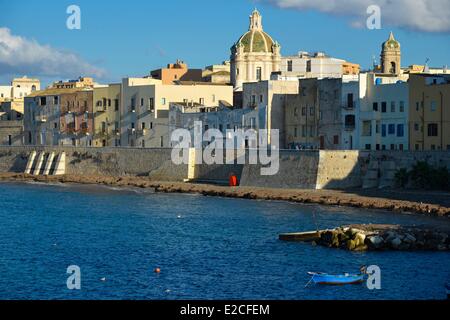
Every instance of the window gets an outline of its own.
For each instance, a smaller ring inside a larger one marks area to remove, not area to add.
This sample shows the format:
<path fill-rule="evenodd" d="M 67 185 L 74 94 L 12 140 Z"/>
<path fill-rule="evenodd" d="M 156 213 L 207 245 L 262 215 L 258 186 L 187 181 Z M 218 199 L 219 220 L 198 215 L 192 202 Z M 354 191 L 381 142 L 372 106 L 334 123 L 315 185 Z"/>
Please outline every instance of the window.
<path fill-rule="evenodd" d="M 154 109 L 154 98 L 149 98 L 149 107 L 152 112 Z"/>
<path fill-rule="evenodd" d="M 161 100 L 161 104 L 164 105 L 166 105 L 166 98 L 162 98 Z"/>
<path fill-rule="evenodd" d="M 416 102 L 416 111 L 419 111 L 419 106 L 420 106 L 419 102 Z"/>
<path fill-rule="evenodd" d="M 205 104 L 204 99 L 205 98 L 200 98 L 199 100 L 199 104 L 202 105 L 204 105 Z"/>
<path fill-rule="evenodd" d="M 294 112 L 293 112 L 295 117 L 299 116 L 298 115 L 298 109 L 296 108 L 294 108 Z"/>
<path fill-rule="evenodd" d="M 419 124 L 418 123 L 414 123 L 414 129 L 415 131 L 419 131 Z"/>
<path fill-rule="evenodd" d="M 263 95 L 260 95 L 260 97 L 259 102 L 262 103 L 263 103 Z"/>
<path fill-rule="evenodd" d="M 376 144 L 376 149 L 377 151 L 380 150 L 380 144 Z"/>
<path fill-rule="evenodd" d="M 382 137 L 386 137 L 386 133 L 387 133 L 386 129 L 386 125 L 384 124 L 382 124 Z"/>
<path fill-rule="evenodd" d="M 307 111 L 306 107 L 303 107 L 302 110 L 302 116 L 306 116 Z"/>
<path fill-rule="evenodd" d="M 120 100 L 116 99 L 114 101 L 114 107 L 115 111 L 119 111 L 119 101 Z"/>
<path fill-rule="evenodd" d="M 311 72 L 312 70 L 312 65 L 311 60 L 308 60 L 307 63 L 306 68 L 306 72 Z"/>
<path fill-rule="evenodd" d="M 236 71 L 236 75 L 239 75 L 239 68 L 237 68 Z"/>
<path fill-rule="evenodd" d="M 394 135 L 395 133 L 395 124 L 389 124 L 388 127 L 388 134 L 390 135 Z"/>
<path fill-rule="evenodd" d="M 390 150 L 395 150 L 395 145 L 393 144 L 390 145 Z"/>
<path fill-rule="evenodd" d="M 391 101 L 391 112 L 394 113 L 396 112 L 396 105 L 395 101 Z"/>
<path fill-rule="evenodd" d="M 387 104 L 386 102 L 382 102 L 381 105 L 382 113 L 386 113 L 387 111 Z"/>
<path fill-rule="evenodd" d="M 293 62 L 292 60 L 288 60 L 287 63 L 287 70 L 288 72 L 292 72 L 293 70 Z"/>
<path fill-rule="evenodd" d="M 372 130 L 372 126 L 371 121 L 363 121 L 363 129 L 362 136 L 371 136 Z"/>
<path fill-rule="evenodd" d="M 376 122 L 375 133 L 378 134 L 379 134 L 379 130 L 380 126 L 379 121 Z"/>
<path fill-rule="evenodd" d="M 213 93 L 212 98 L 212 102 L 216 102 L 216 97 Z"/>
<path fill-rule="evenodd" d="M 349 109 L 353 109 L 354 107 L 353 93 L 349 93 L 347 96 L 347 108 Z"/>
<path fill-rule="evenodd" d="M 405 106 L 405 105 L 404 101 L 400 101 L 400 110 L 398 111 L 403 112 L 404 112 Z"/>
<path fill-rule="evenodd" d="M 382 145 L 382 150 L 386 150 L 386 145 Z"/>
<path fill-rule="evenodd" d="M 404 148 L 403 144 L 399 144 L 399 150 L 403 151 L 404 149 Z"/>
<path fill-rule="evenodd" d="M 298 130 L 296 126 L 294 129 L 294 137 L 297 137 L 298 133 Z"/>
<path fill-rule="evenodd" d="M 141 129 L 143 130 L 147 129 L 146 128 L 145 122 L 142 122 L 141 125 Z"/>
<path fill-rule="evenodd" d="M 333 137 L 333 141 L 334 145 L 338 145 L 339 143 L 339 137 L 340 136 L 336 135 Z"/>
<path fill-rule="evenodd" d="M 378 104 L 379 103 L 375 102 L 373 104 L 373 111 L 378 111 Z"/>
<path fill-rule="evenodd" d="M 366 144 L 365 146 L 365 150 L 371 150 L 371 144 Z"/>
<path fill-rule="evenodd" d="M 256 95 L 252 95 L 251 100 L 252 107 L 253 106 L 257 105 L 256 104 Z"/>
<path fill-rule="evenodd" d="M 256 72 L 256 79 L 259 81 L 261 81 L 262 77 L 262 71 L 261 67 L 257 67 Z"/>
<path fill-rule="evenodd" d="M 397 137 L 404 137 L 404 125 L 402 124 L 398 124 L 397 127 Z"/>
<path fill-rule="evenodd" d="M 108 99 L 108 105 L 110 108 L 111 104 L 111 99 Z M 84 106 L 87 107 L 87 101 L 84 101 Z"/>
<path fill-rule="evenodd" d="M 144 105 L 144 98 L 141 98 L 140 101 L 140 106 L 143 107 Z"/>
<path fill-rule="evenodd" d="M 58 96 L 55 96 L 54 99 L 54 104 L 57 105 L 58 103 Z"/>
<path fill-rule="evenodd" d="M 428 136 L 431 137 L 437 137 L 438 135 L 438 125 L 435 123 L 430 123 L 432 124 L 428 124 Z"/>
<path fill-rule="evenodd" d="M 431 101 L 430 106 L 430 108 L 432 112 L 436 111 L 436 101 Z"/>
<path fill-rule="evenodd" d="M 133 109 L 135 106 L 135 100 L 133 97 L 131 100 L 131 108 Z"/>
<path fill-rule="evenodd" d="M 160 138 L 160 144 L 161 148 L 164 147 L 164 140 L 162 135 Z"/>

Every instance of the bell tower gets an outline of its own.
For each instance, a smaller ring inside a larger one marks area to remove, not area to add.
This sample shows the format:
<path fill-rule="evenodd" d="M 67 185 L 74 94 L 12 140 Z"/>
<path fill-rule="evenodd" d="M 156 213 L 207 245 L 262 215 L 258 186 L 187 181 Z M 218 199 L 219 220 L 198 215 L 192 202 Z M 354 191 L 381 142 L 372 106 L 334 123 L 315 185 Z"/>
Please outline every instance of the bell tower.
<path fill-rule="evenodd" d="M 382 44 L 381 63 L 381 72 L 385 74 L 400 75 L 401 71 L 401 48 L 400 44 L 394 37 L 393 33 L 391 32 L 388 40 Z"/>

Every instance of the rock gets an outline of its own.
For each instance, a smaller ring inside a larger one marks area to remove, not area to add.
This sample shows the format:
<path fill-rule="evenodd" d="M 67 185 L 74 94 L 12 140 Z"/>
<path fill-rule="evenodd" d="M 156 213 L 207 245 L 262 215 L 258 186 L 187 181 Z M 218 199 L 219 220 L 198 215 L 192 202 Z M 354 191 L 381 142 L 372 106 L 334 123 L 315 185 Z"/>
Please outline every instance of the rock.
<path fill-rule="evenodd" d="M 331 240 L 331 246 L 337 248 L 340 246 L 339 237 L 339 233 L 337 232 L 333 232 Z"/>
<path fill-rule="evenodd" d="M 347 249 L 349 250 L 353 250 L 357 247 L 356 246 L 355 240 L 348 240 L 347 243 Z"/>
<path fill-rule="evenodd" d="M 399 248 L 402 243 L 402 241 L 397 237 L 393 239 L 390 242 L 391 247 L 395 249 L 399 249 Z"/>
<path fill-rule="evenodd" d="M 380 236 L 371 236 L 373 237 L 369 237 L 367 242 L 370 246 L 376 249 L 380 249 L 382 247 L 384 243 L 384 239 Z"/>
<path fill-rule="evenodd" d="M 410 244 L 414 243 L 416 242 L 416 238 L 410 234 L 406 234 L 403 240 L 403 242 Z"/>
<path fill-rule="evenodd" d="M 365 234 L 360 233 L 356 233 L 355 237 L 354 238 L 355 243 L 356 247 L 364 245 L 366 236 L 365 235 Z"/>

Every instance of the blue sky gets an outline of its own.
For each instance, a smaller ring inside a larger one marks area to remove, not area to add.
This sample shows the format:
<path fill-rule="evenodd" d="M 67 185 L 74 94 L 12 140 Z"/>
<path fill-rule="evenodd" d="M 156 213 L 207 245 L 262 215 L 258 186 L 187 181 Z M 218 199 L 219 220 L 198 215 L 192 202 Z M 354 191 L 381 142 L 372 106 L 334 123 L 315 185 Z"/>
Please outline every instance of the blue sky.
<path fill-rule="evenodd" d="M 39 61 L 30 62 L 30 69 L 11 66 L 5 69 L 0 57 L 0 84 L 8 83 L 12 76 L 28 75 L 42 78 L 45 82 L 62 78 L 77 77 L 76 71 L 95 69 L 100 82 L 116 82 L 126 76 L 141 76 L 178 58 L 183 60 L 193 67 L 198 68 L 228 60 L 231 46 L 248 28 L 248 16 L 256 6 L 263 16 L 264 30 L 282 45 L 282 55 L 294 54 L 298 51 L 323 51 L 333 56 L 361 64 L 364 69 L 370 66 L 373 54 L 379 59 L 381 44 L 392 30 L 402 45 L 403 65 L 423 64 L 428 57 L 432 66 L 450 65 L 450 31 L 437 32 L 413 31 L 407 26 L 395 26 L 382 20 L 382 30 L 373 30 L 351 27 L 351 18 L 339 13 L 330 12 L 325 13 L 313 8 L 298 10 L 274 5 L 278 1 L 216 0 L 114 1 L 97 0 L 47 1 L 27 1 L 25 5 L 20 1 L 0 0 L 2 11 L 0 26 L 8 28 L 12 37 L 21 37 L 40 46 L 50 46 L 49 52 L 56 51 L 75 54 L 73 63 L 87 63 L 83 67 L 72 69 L 60 64 L 60 75 L 33 67 L 32 62 L 38 65 Z M 66 29 L 67 7 L 76 3 L 81 9 L 81 30 L 70 30 Z M 22 59 L 32 59 L 28 56 Z"/>

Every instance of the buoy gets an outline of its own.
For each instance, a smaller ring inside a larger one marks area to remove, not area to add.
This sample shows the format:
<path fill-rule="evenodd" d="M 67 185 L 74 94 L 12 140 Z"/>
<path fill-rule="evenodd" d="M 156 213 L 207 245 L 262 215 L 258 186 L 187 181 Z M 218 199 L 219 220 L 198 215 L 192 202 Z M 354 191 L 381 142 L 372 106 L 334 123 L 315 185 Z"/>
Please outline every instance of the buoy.
<path fill-rule="evenodd" d="M 155 268 L 154 271 L 156 273 L 160 273 L 161 272 L 160 268 Z"/>

